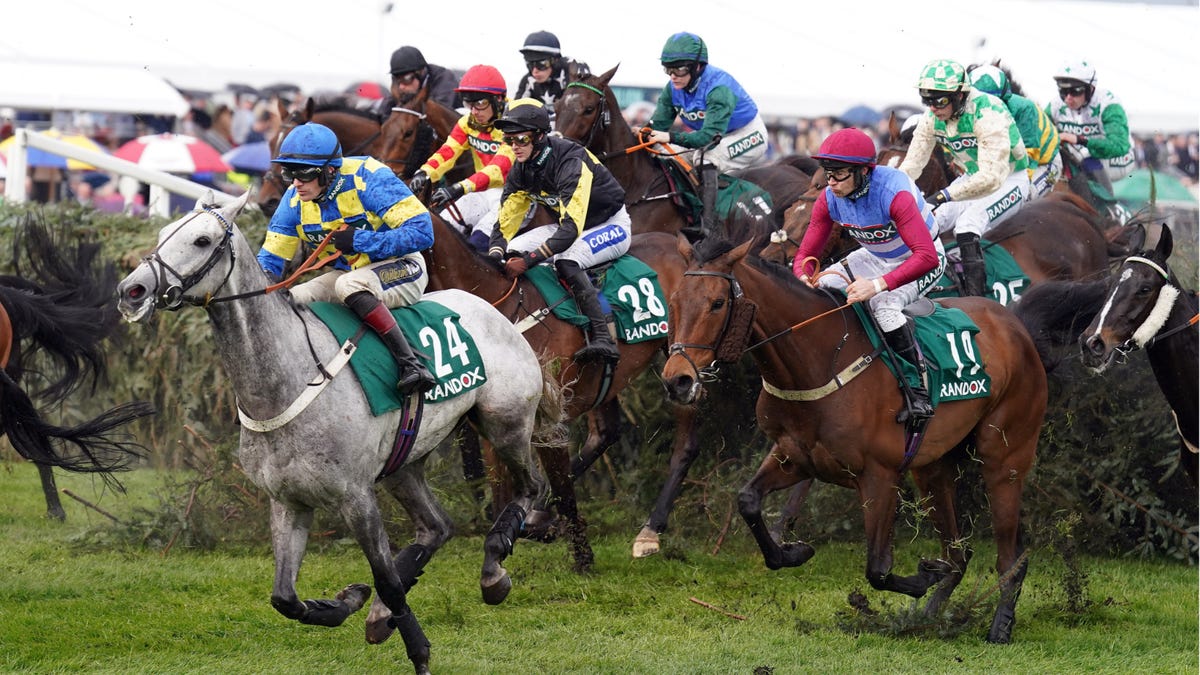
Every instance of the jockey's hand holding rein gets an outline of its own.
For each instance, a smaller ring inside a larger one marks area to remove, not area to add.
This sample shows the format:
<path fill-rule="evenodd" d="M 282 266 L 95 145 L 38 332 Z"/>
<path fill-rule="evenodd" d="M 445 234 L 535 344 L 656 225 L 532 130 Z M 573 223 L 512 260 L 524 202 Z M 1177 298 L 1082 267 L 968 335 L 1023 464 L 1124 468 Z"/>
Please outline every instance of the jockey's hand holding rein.
<path fill-rule="evenodd" d="M 846 289 L 847 297 L 847 304 L 851 304 L 868 301 L 877 294 L 887 290 L 887 286 L 882 277 L 870 279 L 857 279 L 850 283 Z M 814 288 L 814 284 L 808 275 L 804 275 L 798 278 L 809 287 Z"/>

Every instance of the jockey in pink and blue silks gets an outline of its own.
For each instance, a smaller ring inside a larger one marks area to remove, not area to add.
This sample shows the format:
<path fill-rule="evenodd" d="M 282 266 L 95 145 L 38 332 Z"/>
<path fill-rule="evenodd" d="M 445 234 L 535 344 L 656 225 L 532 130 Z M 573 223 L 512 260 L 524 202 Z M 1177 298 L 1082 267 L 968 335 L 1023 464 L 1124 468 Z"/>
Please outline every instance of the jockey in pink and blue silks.
<path fill-rule="evenodd" d="M 845 232 L 861 245 L 816 281 L 819 285 L 844 290 L 850 303 L 867 301 L 891 349 L 916 365 L 921 373 L 925 372 L 923 357 L 916 343 L 913 324 L 902 312 L 904 307 L 930 291 L 945 271 L 945 252 L 937 236 L 935 221 L 914 181 L 900 170 L 875 164 L 875 143 L 859 129 L 846 128 L 829 135 L 813 158 L 821 163 L 829 184 L 814 203 L 810 223 L 794 260 L 793 273 L 811 287 L 815 263 L 810 259 L 821 251 L 830 235 L 834 221 L 842 223 Z M 898 416 L 898 421 L 931 416 L 933 411 L 927 390 L 920 386 L 913 388 L 909 409 Z M 853 275 L 849 284 L 844 277 L 847 272 Z"/>

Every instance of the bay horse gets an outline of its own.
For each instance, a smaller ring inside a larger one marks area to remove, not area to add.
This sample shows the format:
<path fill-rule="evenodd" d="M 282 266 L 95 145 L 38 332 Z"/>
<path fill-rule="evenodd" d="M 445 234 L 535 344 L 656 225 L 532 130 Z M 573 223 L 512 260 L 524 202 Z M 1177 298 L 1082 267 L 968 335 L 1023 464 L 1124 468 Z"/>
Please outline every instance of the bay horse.
<path fill-rule="evenodd" d="M 213 206 L 211 195 L 197 202 L 196 210 L 161 228 L 156 248 L 117 287 L 120 311 L 129 322 L 147 321 L 157 309 L 174 310 L 186 304 L 203 307 L 210 318 L 217 352 L 236 393 L 241 424 L 238 458 L 247 476 L 270 496 L 275 575 L 270 602 L 280 614 L 307 624 L 336 626 L 362 607 L 372 592 L 367 584 L 350 584 L 332 599 L 300 601 L 295 585 L 316 508 L 336 511 L 357 540 L 370 565 L 378 602 L 367 616 L 367 642 L 378 643 L 398 629 L 417 673 L 428 673 L 430 646 L 407 600 L 407 592 L 435 551 L 453 535 L 453 525 L 425 480 L 423 460 L 465 415 L 489 439 L 514 479 L 516 497 L 500 515 L 484 543 L 485 558 L 479 583 L 486 603 L 502 602 L 512 583 L 502 564 L 543 481 L 532 463 L 531 437 L 559 432 L 558 393 L 527 342 L 500 313 L 472 294 L 451 290 L 425 295 L 455 313 L 475 341 L 487 381 L 454 397 L 424 404 L 418 433 L 406 458 L 392 458 L 394 443 L 404 434 L 401 409 L 375 416 L 356 377 L 338 373 L 328 361 L 346 350 L 309 308 L 293 305 L 285 294 L 264 292 L 268 281 L 234 219 L 249 199 L 248 193 L 223 206 Z M 415 524 L 415 541 L 393 556 L 376 497 L 377 481 L 401 503 Z M 455 355 L 453 348 L 423 334 L 422 345 L 441 364 Z M 305 391 L 321 397 L 317 405 L 305 405 Z M 393 464 L 400 464 L 394 473 L 383 472 Z"/>
<path fill-rule="evenodd" d="M 407 181 L 436 150 L 445 142 L 461 117 L 460 112 L 428 99 L 429 89 L 423 88 L 411 98 L 392 107 L 391 113 L 382 123 L 378 155 L 398 176 Z M 462 157 L 450 173 L 464 177 L 474 171 L 469 157 Z M 447 180 L 457 180 L 452 176 Z"/>
<path fill-rule="evenodd" d="M 111 473 L 129 469 L 146 449 L 121 430 L 128 423 L 156 412 L 148 402 L 129 402 L 110 409 L 93 418 L 73 426 L 58 426 L 46 420 L 38 408 L 59 405 L 81 389 L 93 394 L 108 371 L 103 345 L 119 325 L 111 293 L 116 284 L 114 267 L 99 260 L 100 245 L 96 242 L 67 243 L 57 240 L 48 228 L 31 220 L 16 228 L 13 242 L 15 274 L 0 276 L 0 434 L 6 434 L 16 452 L 37 466 L 47 507 L 47 517 L 63 521 L 67 517 L 58 495 L 53 469 L 100 474 L 113 488 L 124 490 Z M 24 373 L 36 370 L 47 380 L 37 391 L 26 391 L 20 383 Z M 35 367 L 34 357 L 48 356 L 53 369 Z"/>
<path fill-rule="evenodd" d="M 1110 280 L 1095 282 L 1060 282 L 1031 290 L 1015 310 L 1029 328 L 1045 360 L 1051 360 L 1054 348 L 1070 344 L 1078 348 L 1082 364 L 1098 375 L 1109 372 L 1110 367 L 1125 362 L 1130 353 L 1144 348 L 1155 378 L 1171 410 L 1180 438 L 1180 462 L 1195 484 L 1198 478 L 1197 463 L 1200 398 L 1196 373 L 1200 371 L 1197 324 L 1197 294 L 1186 290 L 1167 262 L 1173 247 L 1172 231 L 1164 224 L 1154 249 L 1143 249 L 1147 231 L 1139 225 L 1132 242 L 1136 252 L 1124 259 Z"/>
<path fill-rule="evenodd" d="M 607 449 L 620 439 L 619 393 L 648 368 L 665 346 L 665 338 L 631 344 L 619 341 L 620 358 L 608 381 L 602 364 L 580 364 L 571 357 L 585 344 L 581 329 L 554 316 L 532 282 L 522 275 L 515 283 L 506 279 L 498 262 L 472 248 L 461 234 L 434 214 L 434 244 L 427 253 L 430 288 L 466 288 L 491 303 L 513 322 L 525 320 L 524 335 L 535 351 L 556 365 L 558 381 L 571 393 L 565 404 L 565 418 L 572 420 L 587 415 L 588 435 L 572 461 L 565 445 L 538 448 L 559 513 L 566 520 L 577 572 L 591 569 L 594 557 L 586 536 L 586 525 L 577 508 L 573 483 Z M 697 412 L 693 405 L 673 406 L 675 433 L 668 475 L 649 517 L 634 541 L 633 557 L 644 557 L 659 551 L 659 534 L 665 531 L 669 514 L 689 469 L 698 455 Z M 633 236 L 630 253 L 654 269 L 664 294 L 669 295 L 681 279 L 686 265 L 676 250 L 675 236 L 656 231 Z M 527 520 L 526 529 L 536 531 L 550 515 L 536 510 Z"/>
<path fill-rule="evenodd" d="M 609 84 L 619 65 L 600 75 L 585 73 L 569 84 L 555 104 L 555 129 L 564 136 L 580 142 L 602 161 L 626 191 L 626 205 L 633 219 L 635 233 L 654 231 L 677 233 L 687 225 L 684 206 L 676 203 L 679 188 L 670 183 L 666 170 L 655 156 L 656 150 L 645 149 L 624 118 L 616 96 Z M 737 176 L 753 183 L 770 193 L 777 226 L 782 220 L 782 214 L 808 186 L 810 175 L 791 162 L 762 165 L 736 172 Z M 749 234 L 735 218 L 726 224 L 732 235 L 741 238 Z"/>
<path fill-rule="evenodd" d="M 996 543 L 1000 594 L 988 641 L 1010 642 L 1017 600 L 1027 567 L 1020 532 L 1021 492 L 1033 463 L 1047 401 L 1047 381 L 1034 345 L 1021 323 L 999 303 L 972 297 L 938 301 L 966 312 L 980 329 L 976 336 L 979 358 L 992 382 L 988 397 L 942 402 L 928 426 L 920 452 L 906 462 L 904 427 L 894 420 L 904 401 L 893 374 L 878 359 L 861 321 L 845 315 L 843 300 L 802 284 L 788 271 L 748 253 L 761 244 L 753 240 L 738 245 L 705 238 L 694 248 L 681 237 L 678 247 L 690 264 L 670 303 L 672 343 L 662 374 L 670 399 L 683 403 L 693 402 L 713 369 L 699 366 L 716 362 L 718 353 L 751 351 L 765 384 L 757 403 L 757 423 L 774 445 L 751 480 L 739 491 L 738 506 L 770 569 L 799 566 L 815 555 L 813 547 L 801 541 L 785 543 L 774 540 L 762 516 L 763 497 L 812 478 L 855 489 L 863 508 L 867 545 L 867 578 L 874 588 L 920 597 L 937 585 L 924 610 L 935 615 L 961 580 L 971 553 L 961 544 L 954 485 L 962 462 L 978 461 L 989 496 Z M 915 576 L 893 575 L 892 543 L 898 491 L 906 463 L 920 491 L 931 499 L 931 515 L 942 541 L 942 561 L 922 561 Z M 770 311 L 744 312 L 746 302 L 770 307 Z M 749 325 L 737 318 L 751 316 Z"/>

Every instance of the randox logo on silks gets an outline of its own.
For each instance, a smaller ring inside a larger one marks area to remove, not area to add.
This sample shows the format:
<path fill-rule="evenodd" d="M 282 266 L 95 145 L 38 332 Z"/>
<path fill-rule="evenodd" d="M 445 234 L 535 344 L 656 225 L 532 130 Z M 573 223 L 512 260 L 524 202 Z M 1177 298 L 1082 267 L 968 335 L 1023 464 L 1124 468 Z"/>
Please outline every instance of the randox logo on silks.
<path fill-rule="evenodd" d="M 468 135 L 468 144 L 474 149 L 482 154 L 490 155 L 494 155 L 498 153 L 502 145 L 502 141 L 481 138 L 476 136 Z"/>
<path fill-rule="evenodd" d="M 845 227 L 844 231 L 857 241 L 865 243 L 879 242 L 889 240 L 897 236 L 897 232 L 893 223 L 890 222 L 879 226 L 864 228 Z"/>
<path fill-rule="evenodd" d="M 761 132 L 755 130 L 752 134 L 733 143 L 728 146 L 728 157 L 733 158 L 739 156 L 750 150 L 762 145 L 766 142 Z"/>
<path fill-rule="evenodd" d="M 1013 188 L 1010 192 L 1006 194 L 998 201 L 988 206 L 986 212 L 989 220 L 993 220 L 1023 199 L 1019 188 Z"/>
<path fill-rule="evenodd" d="M 978 138 L 971 136 L 966 137 L 956 138 L 952 140 L 946 139 L 944 141 L 945 145 L 955 152 L 961 151 L 965 149 L 974 148 L 978 146 Z"/>

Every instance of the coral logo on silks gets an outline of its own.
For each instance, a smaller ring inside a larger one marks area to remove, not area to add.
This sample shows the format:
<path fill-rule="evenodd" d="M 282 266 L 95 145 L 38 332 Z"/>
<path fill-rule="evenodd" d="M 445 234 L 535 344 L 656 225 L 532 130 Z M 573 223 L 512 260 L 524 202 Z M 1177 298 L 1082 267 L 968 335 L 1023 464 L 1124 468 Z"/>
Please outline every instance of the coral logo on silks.
<path fill-rule="evenodd" d="M 615 245 L 626 240 L 627 235 L 624 229 L 613 225 L 607 225 L 585 234 L 585 241 L 593 253 Z"/>

